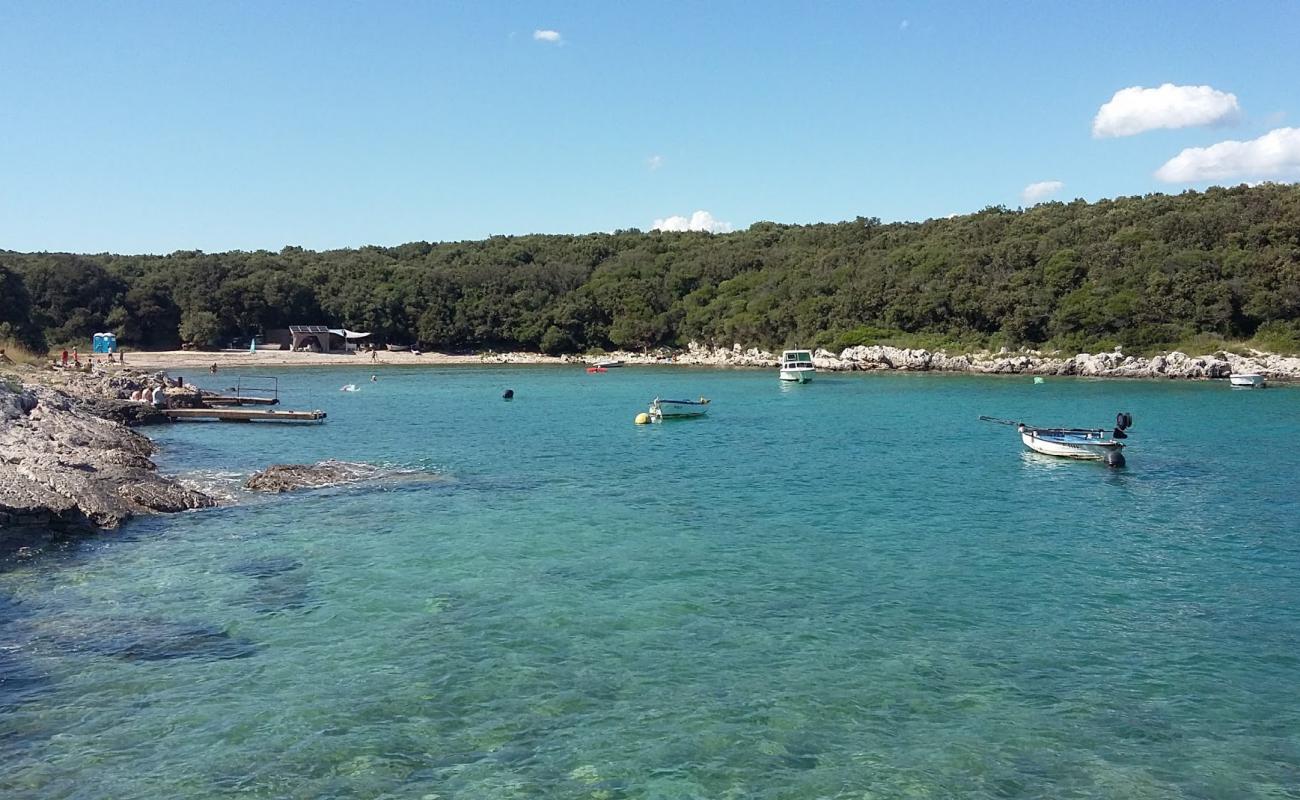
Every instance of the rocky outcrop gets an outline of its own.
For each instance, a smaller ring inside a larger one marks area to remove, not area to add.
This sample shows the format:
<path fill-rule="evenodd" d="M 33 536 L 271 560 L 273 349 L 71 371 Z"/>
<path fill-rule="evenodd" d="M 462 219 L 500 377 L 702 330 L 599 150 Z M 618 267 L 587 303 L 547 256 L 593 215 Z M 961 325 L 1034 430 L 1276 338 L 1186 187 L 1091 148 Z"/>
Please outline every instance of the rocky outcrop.
<path fill-rule="evenodd" d="M 443 476 L 427 470 L 387 468 L 365 463 L 325 460 L 312 465 L 289 464 L 274 465 L 253 475 L 245 481 L 244 487 L 253 491 L 276 493 L 377 481 L 394 482 L 425 482 L 442 480 Z"/>
<path fill-rule="evenodd" d="M 1046 356 L 1038 352 L 965 354 L 954 356 L 922 350 L 911 350 L 880 346 L 847 348 L 834 362 L 817 364 L 828 369 L 883 369 L 951 371 L 987 374 L 1017 374 L 1104 377 L 1201 379 L 1224 378 L 1234 372 L 1259 372 L 1274 378 L 1300 378 L 1300 359 L 1286 359 L 1274 356 L 1244 357 L 1224 353 L 1195 357 L 1180 352 L 1158 355 L 1148 359 L 1112 352 L 1093 354 L 1079 354 L 1072 357 Z"/>
<path fill-rule="evenodd" d="M 837 353 L 823 349 L 814 350 L 814 364 L 821 371 L 860 371 L 883 370 L 961 372 L 983 374 L 1017 374 L 1100 377 L 1204 379 L 1225 378 L 1235 372 L 1257 372 L 1273 379 L 1300 380 L 1300 358 L 1254 353 L 1246 356 L 1223 352 L 1198 357 L 1176 352 L 1145 358 L 1126 355 L 1119 351 L 1063 357 L 1035 351 L 949 354 L 941 351 L 900 348 L 884 345 L 868 345 L 847 348 Z M 685 351 L 668 356 L 662 353 L 653 354 L 615 353 L 610 356 L 631 364 L 666 363 L 722 367 L 775 367 L 780 359 L 772 353 L 754 348 L 711 348 L 692 342 Z"/>
<path fill-rule="evenodd" d="M 244 484 L 245 488 L 259 492 L 279 493 L 310 488 L 319 488 L 357 482 L 378 477 L 380 473 L 378 469 L 370 465 L 331 460 L 309 465 L 283 464 L 272 466 L 251 476 Z"/>
<path fill-rule="evenodd" d="M 154 451 L 153 443 L 121 424 L 90 414 L 86 400 L 47 386 L 22 386 L 10 381 L 0 383 L 0 531 L 23 527 L 84 528 L 114 528 L 136 514 L 177 511 L 212 506 L 214 500 L 158 473 L 150 457 Z"/>

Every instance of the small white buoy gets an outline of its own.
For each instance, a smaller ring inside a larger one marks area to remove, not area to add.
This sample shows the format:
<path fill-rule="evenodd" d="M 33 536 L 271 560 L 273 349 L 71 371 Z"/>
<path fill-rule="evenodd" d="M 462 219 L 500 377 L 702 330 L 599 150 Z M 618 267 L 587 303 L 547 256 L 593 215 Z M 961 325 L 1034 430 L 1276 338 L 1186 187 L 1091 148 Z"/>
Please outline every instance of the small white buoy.
<path fill-rule="evenodd" d="M 643 412 L 637 415 L 634 420 L 635 424 L 640 425 L 649 424 L 651 420 L 650 421 L 650 417 L 647 413 Z"/>

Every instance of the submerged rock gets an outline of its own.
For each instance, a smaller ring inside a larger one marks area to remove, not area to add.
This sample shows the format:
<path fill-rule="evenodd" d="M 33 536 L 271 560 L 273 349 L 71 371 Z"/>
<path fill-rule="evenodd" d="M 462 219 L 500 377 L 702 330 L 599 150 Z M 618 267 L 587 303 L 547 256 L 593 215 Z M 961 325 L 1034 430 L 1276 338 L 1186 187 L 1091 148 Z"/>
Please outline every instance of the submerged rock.
<path fill-rule="evenodd" d="M 258 645 L 246 637 L 232 634 L 218 626 L 202 622 L 175 622 L 150 618 L 142 619 L 109 618 L 105 619 L 81 619 L 71 624 L 34 631 L 30 644 L 38 651 L 67 651 L 115 657 L 127 661 L 164 661 L 182 659 L 214 661 L 250 657 L 258 652 Z"/>

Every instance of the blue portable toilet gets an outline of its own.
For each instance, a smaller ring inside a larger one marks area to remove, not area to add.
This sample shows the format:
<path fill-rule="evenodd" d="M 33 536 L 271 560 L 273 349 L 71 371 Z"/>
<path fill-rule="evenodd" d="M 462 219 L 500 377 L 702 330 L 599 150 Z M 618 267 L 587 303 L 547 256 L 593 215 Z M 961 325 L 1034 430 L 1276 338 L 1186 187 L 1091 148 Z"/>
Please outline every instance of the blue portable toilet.
<path fill-rule="evenodd" d="M 96 333 L 93 337 L 93 345 L 92 349 L 94 353 L 111 353 L 116 352 L 116 337 L 114 333 Z"/>

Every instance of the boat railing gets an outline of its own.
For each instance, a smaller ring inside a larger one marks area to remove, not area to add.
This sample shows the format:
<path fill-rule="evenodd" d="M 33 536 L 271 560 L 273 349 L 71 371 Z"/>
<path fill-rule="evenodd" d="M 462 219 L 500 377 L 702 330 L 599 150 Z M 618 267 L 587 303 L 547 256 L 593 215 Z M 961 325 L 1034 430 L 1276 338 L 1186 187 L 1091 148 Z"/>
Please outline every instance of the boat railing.
<path fill-rule="evenodd" d="M 235 396 L 240 399 L 272 401 L 278 402 L 278 378 L 273 376 L 238 376 L 235 388 Z"/>

